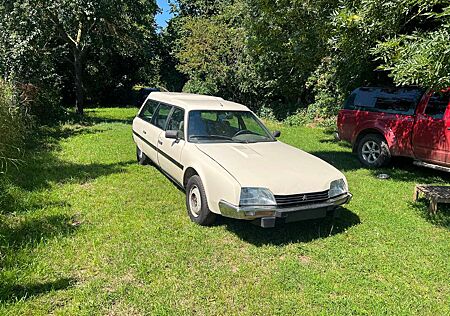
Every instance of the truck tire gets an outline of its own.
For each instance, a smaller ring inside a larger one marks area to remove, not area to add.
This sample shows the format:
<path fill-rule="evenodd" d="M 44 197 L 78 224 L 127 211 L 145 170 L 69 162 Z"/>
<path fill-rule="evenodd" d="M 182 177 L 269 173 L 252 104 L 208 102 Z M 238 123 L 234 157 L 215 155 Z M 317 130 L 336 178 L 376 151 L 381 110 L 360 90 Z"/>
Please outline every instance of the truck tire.
<path fill-rule="evenodd" d="M 389 148 L 385 139 L 381 135 L 373 134 L 368 134 L 363 137 L 359 142 L 357 147 L 357 151 L 358 157 L 361 163 L 365 166 L 371 168 L 376 168 L 380 167 L 385 166 L 390 162 L 391 156 Z"/>
<path fill-rule="evenodd" d="M 191 220 L 196 223 L 203 226 L 209 226 L 213 224 L 216 218 L 216 214 L 211 212 L 208 207 L 207 200 L 204 188 L 201 179 L 197 174 L 189 178 L 186 188 L 186 205 L 188 214 Z"/>

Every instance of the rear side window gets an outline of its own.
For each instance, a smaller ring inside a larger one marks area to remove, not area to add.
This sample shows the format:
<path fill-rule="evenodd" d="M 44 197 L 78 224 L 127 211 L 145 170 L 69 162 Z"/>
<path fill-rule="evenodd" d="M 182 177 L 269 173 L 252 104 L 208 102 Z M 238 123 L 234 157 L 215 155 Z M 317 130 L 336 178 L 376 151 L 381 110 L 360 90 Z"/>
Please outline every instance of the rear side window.
<path fill-rule="evenodd" d="M 449 103 L 450 99 L 450 94 L 448 93 L 434 93 L 430 98 L 424 113 L 436 119 L 443 119 L 444 115 Z"/>
<path fill-rule="evenodd" d="M 172 106 L 165 104 L 161 104 L 158 109 L 154 116 L 155 116 L 153 121 L 154 125 L 162 129 L 164 129 L 169 115 L 172 108 Z"/>
<path fill-rule="evenodd" d="M 146 121 L 151 122 L 153 115 L 154 114 L 156 109 L 158 106 L 159 102 L 152 100 L 147 100 L 147 101 L 139 114 L 139 117 Z"/>
<path fill-rule="evenodd" d="M 423 94 L 423 90 L 416 88 L 360 88 L 355 90 L 347 100 L 344 106 L 345 109 L 357 109 L 369 111 L 373 111 L 400 114 L 412 115 Z"/>

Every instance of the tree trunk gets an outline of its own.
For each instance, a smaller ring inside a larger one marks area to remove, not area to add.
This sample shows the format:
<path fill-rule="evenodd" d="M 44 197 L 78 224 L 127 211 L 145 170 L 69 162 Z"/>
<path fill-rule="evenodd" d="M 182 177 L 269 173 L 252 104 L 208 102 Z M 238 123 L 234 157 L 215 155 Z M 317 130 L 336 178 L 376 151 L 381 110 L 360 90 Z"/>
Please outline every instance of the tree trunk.
<path fill-rule="evenodd" d="M 75 109 L 77 114 L 83 115 L 84 111 L 84 97 L 83 74 L 83 70 L 82 51 L 77 47 L 76 46 L 73 50 L 74 58 L 74 66 L 75 84 L 76 100 L 76 104 Z"/>

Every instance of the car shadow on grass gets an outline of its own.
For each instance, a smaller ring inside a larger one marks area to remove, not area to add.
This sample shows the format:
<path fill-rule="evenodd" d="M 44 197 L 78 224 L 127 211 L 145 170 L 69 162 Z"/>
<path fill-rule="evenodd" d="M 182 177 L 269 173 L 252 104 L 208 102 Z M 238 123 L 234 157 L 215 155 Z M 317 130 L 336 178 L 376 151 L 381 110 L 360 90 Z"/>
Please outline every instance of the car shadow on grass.
<path fill-rule="evenodd" d="M 281 246 L 293 243 L 304 242 L 309 242 L 318 239 L 332 236 L 343 233 L 348 229 L 356 225 L 360 224 L 360 219 L 358 215 L 345 208 L 341 207 L 339 217 L 334 219 L 330 217 L 324 219 L 303 221 L 291 223 L 277 223 L 275 228 L 265 229 L 254 225 L 247 221 L 242 220 L 238 220 L 222 217 L 218 217 L 216 225 L 223 226 L 243 240 L 256 246 L 272 245 Z"/>
<path fill-rule="evenodd" d="M 412 159 L 399 157 L 395 157 L 392 161 L 389 166 L 383 168 L 375 169 L 371 169 L 371 173 L 375 176 L 381 173 L 386 173 L 390 179 L 399 181 L 412 182 L 419 184 L 448 184 L 450 181 L 450 173 L 429 168 L 421 167 L 414 165 Z"/>
<path fill-rule="evenodd" d="M 325 161 L 342 171 L 346 171 L 357 170 L 363 168 L 363 167 L 358 160 L 356 156 L 349 152 L 343 151 L 314 151 L 309 153 Z"/>
<path fill-rule="evenodd" d="M 317 157 L 322 159 L 342 171 L 351 171 L 361 169 L 367 169 L 375 177 L 383 173 L 388 175 L 390 179 L 394 180 L 419 183 L 424 184 L 438 183 L 440 184 L 450 182 L 450 173 L 422 167 L 415 166 L 412 159 L 400 157 L 394 157 L 388 166 L 381 168 L 370 169 L 363 166 L 359 161 L 356 155 L 350 152 L 342 151 L 316 151 L 310 153 Z"/>
<path fill-rule="evenodd" d="M 64 290 L 72 287 L 76 282 L 76 280 L 72 278 L 61 278 L 54 281 L 45 282 L 39 283 L 15 284 L 3 284 L 0 281 L 0 302 L 4 303 L 15 302 L 20 300 L 24 300 L 28 299 L 51 292 L 55 291 Z"/>

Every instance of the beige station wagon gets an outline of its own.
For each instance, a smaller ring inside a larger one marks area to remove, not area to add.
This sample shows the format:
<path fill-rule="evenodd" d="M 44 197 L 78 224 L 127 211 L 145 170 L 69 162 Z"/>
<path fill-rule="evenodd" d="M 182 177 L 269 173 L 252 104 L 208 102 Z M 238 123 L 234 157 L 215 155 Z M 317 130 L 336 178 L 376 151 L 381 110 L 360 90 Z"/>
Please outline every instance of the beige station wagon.
<path fill-rule="evenodd" d="M 177 184 L 186 191 L 186 205 L 190 219 L 201 225 L 212 225 L 217 214 L 232 218 L 250 220 L 263 227 L 273 227 L 277 219 L 286 222 L 326 217 L 327 213 L 334 212 L 337 207 L 350 201 L 351 197 L 345 177 L 340 171 L 322 160 L 303 151 L 278 141 L 279 132 L 271 133 L 252 111 L 245 106 L 216 97 L 181 93 L 152 92 L 147 98 L 133 122 L 133 137 L 137 147 L 137 159 L 140 164 L 152 163 Z"/>

